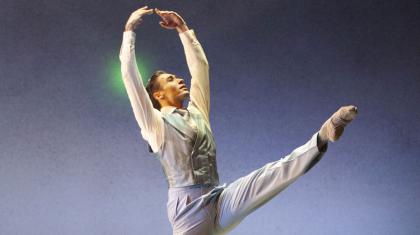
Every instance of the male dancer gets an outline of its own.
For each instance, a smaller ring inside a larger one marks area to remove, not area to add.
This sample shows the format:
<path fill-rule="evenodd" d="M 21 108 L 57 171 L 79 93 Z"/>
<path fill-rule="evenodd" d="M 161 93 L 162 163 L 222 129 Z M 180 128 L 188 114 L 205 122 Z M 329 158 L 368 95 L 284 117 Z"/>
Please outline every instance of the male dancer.
<path fill-rule="evenodd" d="M 145 6 L 133 12 L 126 23 L 120 55 L 122 76 L 136 119 L 140 127 L 143 138 L 148 141 L 150 149 L 161 163 L 169 186 L 167 207 L 168 215 L 174 234 L 202 235 L 227 233 L 249 214 L 275 196 L 316 164 L 327 150 L 328 141 L 333 142 L 340 137 L 346 125 L 355 118 L 357 111 L 356 106 L 344 106 L 334 113 L 305 144 L 293 150 L 290 154 L 279 160 L 272 162 L 229 184 L 219 185 L 216 161 L 216 148 L 209 121 L 210 98 L 209 83 L 209 68 L 205 54 L 193 31 L 176 12 L 155 10 L 156 14 L 161 18 L 160 25 L 166 29 L 176 29 L 183 45 L 189 70 L 191 75 L 191 94 L 187 89 L 182 78 L 170 73 L 159 70 L 150 78 L 146 87 L 143 86 L 141 76 L 137 68 L 135 56 L 135 30 L 142 20 L 142 16 L 153 14 L 153 9 L 149 9 Z M 190 100 L 187 107 L 183 108 L 183 100 L 189 96 Z"/>

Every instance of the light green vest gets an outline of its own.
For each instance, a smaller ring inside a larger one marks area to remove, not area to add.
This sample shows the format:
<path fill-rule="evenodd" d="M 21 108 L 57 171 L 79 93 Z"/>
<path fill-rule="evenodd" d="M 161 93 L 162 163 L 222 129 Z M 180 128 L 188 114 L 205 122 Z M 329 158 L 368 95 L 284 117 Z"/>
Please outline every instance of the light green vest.
<path fill-rule="evenodd" d="M 200 184 L 203 185 L 219 185 L 219 180 L 216 162 L 216 148 L 214 139 L 210 127 L 208 127 L 202 115 L 194 105 L 191 105 L 189 109 L 190 115 L 197 127 L 197 131 L 193 129 L 181 115 L 177 112 L 169 113 L 162 113 L 164 124 L 164 140 L 162 148 L 156 154 L 162 165 L 169 187 L 181 187 Z"/>

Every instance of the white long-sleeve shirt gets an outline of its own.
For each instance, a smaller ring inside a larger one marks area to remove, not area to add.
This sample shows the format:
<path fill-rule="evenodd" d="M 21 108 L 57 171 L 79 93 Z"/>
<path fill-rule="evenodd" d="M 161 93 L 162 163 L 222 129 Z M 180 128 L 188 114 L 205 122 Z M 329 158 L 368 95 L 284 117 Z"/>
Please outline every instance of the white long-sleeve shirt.
<path fill-rule="evenodd" d="M 154 108 L 142 81 L 141 75 L 138 70 L 135 55 L 135 40 L 136 34 L 132 31 L 125 31 L 123 34 L 123 40 L 119 56 L 121 63 L 121 69 L 123 81 L 137 122 L 141 130 L 142 137 L 147 141 L 155 154 L 162 147 L 164 139 L 164 124 L 161 112 L 167 112 L 172 113 L 177 108 L 174 106 L 168 106 L 162 107 L 160 111 Z M 209 66 L 203 48 L 196 38 L 193 28 L 178 34 L 183 45 L 186 58 L 191 77 L 190 100 L 187 107 L 188 110 L 190 105 L 194 105 L 200 111 L 204 118 L 206 123 L 210 129 L 209 115 L 210 105 Z"/>

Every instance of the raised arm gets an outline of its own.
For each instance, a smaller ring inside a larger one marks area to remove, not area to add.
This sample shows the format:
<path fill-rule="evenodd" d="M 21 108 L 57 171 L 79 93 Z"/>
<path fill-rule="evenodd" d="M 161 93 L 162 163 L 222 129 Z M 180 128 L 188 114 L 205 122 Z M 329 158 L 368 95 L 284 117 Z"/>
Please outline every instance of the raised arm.
<path fill-rule="evenodd" d="M 123 40 L 119 56 L 121 63 L 121 67 L 122 77 L 134 114 L 140 128 L 143 138 L 148 141 L 154 153 L 157 152 L 162 145 L 163 142 L 164 126 L 160 111 L 154 108 L 142 81 L 141 75 L 138 70 L 135 54 L 135 35 L 134 31 L 142 20 L 141 17 L 146 14 L 152 14 L 154 9 L 149 9 L 145 6 L 133 12 L 127 22 L 125 28 L 123 35 Z"/>
<path fill-rule="evenodd" d="M 209 125 L 210 97 L 209 68 L 208 62 L 202 47 L 195 35 L 194 30 L 190 29 L 180 15 L 172 11 L 161 11 L 155 8 L 155 12 L 162 18 L 160 25 L 165 28 L 170 29 L 176 29 L 178 32 L 183 45 L 186 58 L 191 77 L 190 100 L 189 106 L 192 104 L 200 110 Z"/>

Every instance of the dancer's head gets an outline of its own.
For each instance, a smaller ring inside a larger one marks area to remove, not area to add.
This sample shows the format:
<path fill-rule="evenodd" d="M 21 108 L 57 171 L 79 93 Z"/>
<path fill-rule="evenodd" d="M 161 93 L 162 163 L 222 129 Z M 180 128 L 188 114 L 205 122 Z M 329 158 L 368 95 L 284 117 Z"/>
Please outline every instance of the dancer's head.
<path fill-rule="evenodd" d="M 158 70 L 153 73 L 146 86 L 146 89 L 153 104 L 154 108 L 159 109 L 160 111 L 161 107 L 171 105 L 171 106 L 182 107 L 183 102 L 185 98 L 189 96 L 189 91 L 185 84 L 183 79 L 178 77 L 174 74 L 168 73 L 162 70 Z"/>

